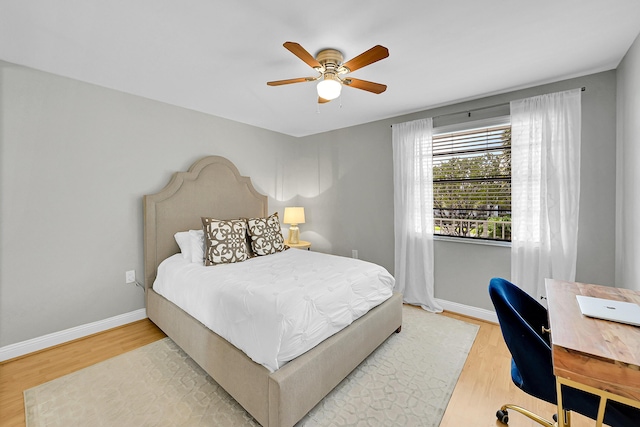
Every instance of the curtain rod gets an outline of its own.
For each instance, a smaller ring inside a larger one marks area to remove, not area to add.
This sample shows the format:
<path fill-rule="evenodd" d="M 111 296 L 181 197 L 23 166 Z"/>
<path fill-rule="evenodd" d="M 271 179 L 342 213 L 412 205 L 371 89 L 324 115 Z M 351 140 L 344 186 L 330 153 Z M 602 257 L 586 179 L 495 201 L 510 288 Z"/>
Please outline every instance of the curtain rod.
<path fill-rule="evenodd" d="M 510 103 L 511 102 L 506 102 L 504 103 L 497 104 L 481 107 L 477 107 L 479 108 L 465 110 L 451 113 L 447 113 L 431 117 L 434 119 L 448 116 L 461 114 L 466 113 L 468 114 L 468 117 L 470 117 L 472 111 L 473 112 L 489 109 L 509 105 Z M 581 91 L 586 91 L 586 87 L 584 85 L 582 88 L 581 86 Z M 393 126 L 392 124 L 391 127 Z"/>

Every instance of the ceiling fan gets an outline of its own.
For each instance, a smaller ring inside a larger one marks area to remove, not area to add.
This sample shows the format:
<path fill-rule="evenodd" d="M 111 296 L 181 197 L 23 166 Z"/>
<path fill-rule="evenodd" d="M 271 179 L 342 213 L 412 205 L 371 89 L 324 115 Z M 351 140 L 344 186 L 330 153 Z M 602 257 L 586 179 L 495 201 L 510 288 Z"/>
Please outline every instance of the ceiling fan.
<path fill-rule="evenodd" d="M 340 51 L 333 49 L 326 49 L 319 51 L 315 58 L 299 44 L 294 42 L 285 42 L 283 46 L 319 73 L 317 77 L 306 77 L 266 82 L 270 86 L 276 86 L 295 83 L 308 82 L 320 80 L 317 86 L 318 98 L 318 103 L 325 103 L 337 98 L 340 94 L 343 85 L 352 87 L 374 93 L 379 94 L 386 90 L 386 85 L 345 76 L 349 73 L 383 59 L 389 56 L 388 48 L 377 45 L 343 64 L 343 56 Z"/>

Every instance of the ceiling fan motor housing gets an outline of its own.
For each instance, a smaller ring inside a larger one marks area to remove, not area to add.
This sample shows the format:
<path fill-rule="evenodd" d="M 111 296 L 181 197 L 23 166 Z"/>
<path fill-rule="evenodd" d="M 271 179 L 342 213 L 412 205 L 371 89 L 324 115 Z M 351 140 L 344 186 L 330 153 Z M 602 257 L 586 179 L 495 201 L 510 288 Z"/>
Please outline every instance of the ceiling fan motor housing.
<path fill-rule="evenodd" d="M 343 56 L 341 52 L 337 50 L 333 49 L 325 49 L 317 53 L 316 60 L 324 67 L 325 71 L 332 71 L 337 72 L 339 67 L 343 61 Z"/>

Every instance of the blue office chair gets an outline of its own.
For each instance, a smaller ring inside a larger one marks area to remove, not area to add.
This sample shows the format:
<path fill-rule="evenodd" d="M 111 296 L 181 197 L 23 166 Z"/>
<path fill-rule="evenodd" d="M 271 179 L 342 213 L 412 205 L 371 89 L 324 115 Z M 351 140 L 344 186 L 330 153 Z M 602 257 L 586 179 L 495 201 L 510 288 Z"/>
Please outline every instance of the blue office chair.
<path fill-rule="evenodd" d="M 512 356 L 511 371 L 512 379 L 516 386 L 529 394 L 553 404 L 557 404 L 556 383 L 553 371 L 552 357 L 549 334 L 542 329 L 548 330 L 547 309 L 525 292 L 505 279 L 492 278 L 489 285 L 489 293 L 497 314 L 503 337 Z M 562 397 L 565 423 L 570 424 L 570 411 L 575 411 L 593 419 L 597 417 L 599 397 L 583 391 L 563 386 Z M 617 402 L 607 401 L 604 422 L 612 427 L 640 427 L 640 410 Z M 504 424 L 508 424 L 508 409 L 512 409 L 547 427 L 554 427 L 554 423 L 516 405 L 506 404 L 495 415 Z M 554 413 L 554 420 L 558 419 Z"/>

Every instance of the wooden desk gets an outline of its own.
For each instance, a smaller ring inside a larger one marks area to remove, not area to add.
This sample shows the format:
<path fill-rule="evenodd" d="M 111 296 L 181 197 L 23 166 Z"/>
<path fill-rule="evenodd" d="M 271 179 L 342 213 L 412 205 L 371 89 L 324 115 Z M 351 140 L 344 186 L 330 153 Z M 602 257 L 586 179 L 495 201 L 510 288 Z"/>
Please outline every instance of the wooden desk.
<path fill-rule="evenodd" d="M 601 427 L 607 398 L 636 407 L 640 408 L 640 327 L 622 324 L 583 316 L 576 299 L 576 295 L 582 295 L 631 302 L 640 304 L 640 293 L 625 289 L 547 279 L 546 286 L 554 372 L 557 380 L 558 396 L 558 414 L 562 414 L 561 384 L 587 391 L 600 396 L 601 400 L 596 425 Z M 560 420 L 558 426 L 565 425 Z"/>

